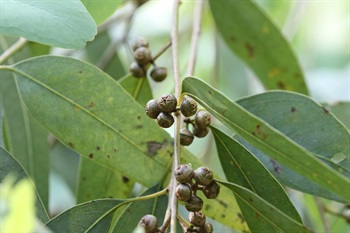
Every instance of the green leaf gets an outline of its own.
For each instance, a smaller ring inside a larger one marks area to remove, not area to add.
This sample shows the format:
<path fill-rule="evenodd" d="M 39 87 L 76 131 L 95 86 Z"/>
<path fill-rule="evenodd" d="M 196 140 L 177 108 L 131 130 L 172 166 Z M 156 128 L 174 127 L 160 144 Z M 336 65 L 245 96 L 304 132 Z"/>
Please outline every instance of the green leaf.
<path fill-rule="evenodd" d="M 282 187 L 263 165 L 245 148 L 238 142 L 214 127 L 211 127 L 215 139 L 220 161 L 228 181 L 246 188 L 252 191 L 269 203 L 277 207 L 288 216 L 298 222 L 302 222 L 298 213 L 289 199 L 288 196 Z M 238 202 L 251 231 L 256 232 L 262 231 L 269 232 L 274 231 L 274 229 L 264 218 L 256 218 L 255 212 L 251 212 L 251 208 L 247 207 L 245 203 L 238 199 Z"/>
<path fill-rule="evenodd" d="M 316 155 L 317 157 L 337 171 L 350 178 L 350 144 L 349 146 L 350 136 L 349 131 L 335 118 L 331 112 L 307 97 L 287 92 L 270 92 L 246 98 L 236 102 L 252 113 L 261 118 L 269 124 L 280 131 L 294 141 Z M 324 189 L 315 183 L 305 180 L 301 183 L 301 177 L 291 170 L 275 161 L 270 159 L 260 151 L 248 145 L 247 146 L 269 169 L 280 181 L 289 186 L 312 194 L 321 196 L 332 199 L 341 200 L 339 197 L 335 197 L 331 192 Z M 270 114 L 273 108 L 274 113 Z"/>
<path fill-rule="evenodd" d="M 90 202 L 80 204 L 73 207 L 67 210 L 49 221 L 46 225 L 49 228 L 54 232 L 65 232 L 69 233 L 82 232 L 107 232 L 110 226 L 112 220 L 113 214 L 125 201 L 124 200 L 108 199 L 103 199 L 99 200 L 95 200 Z"/>
<path fill-rule="evenodd" d="M 77 196 L 77 202 L 80 203 L 95 199 L 102 198 L 128 198 L 134 186 L 134 182 L 129 179 L 121 174 L 115 171 L 113 171 L 94 162 L 82 156 L 79 177 L 79 182 Z"/>
<path fill-rule="evenodd" d="M 153 98 L 152 93 L 152 91 L 149 82 L 147 78 L 137 78 L 128 75 L 119 80 L 119 84 L 142 106 L 144 107 L 149 100 Z"/>
<path fill-rule="evenodd" d="M 278 29 L 260 9 L 251 0 L 239 1 L 230 1 L 210 0 L 210 7 L 217 27 L 228 46 L 251 68 L 260 79 L 264 86 L 268 89 L 280 89 L 294 91 L 306 94 L 308 91 L 303 77 L 303 73 L 287 41 L 283 37 L 281 33 Z"/>
<path fill-rule="evenodd" d="M 29 0 L 6 0 L 1 2 L 0 28 L 0 32 L 5 35 L 23 37 L 29 40 L 38 42 L 44 44 L 66 48 L 70 48 L 75 49 L 84 47 L 87 41 L 89 41 L 93 39 L 96 33 L 96 26 L 92 18 L 87 11 L 84 6 L 80 1 L 64 0 L 60 0 L 58 4 L 51 4 L 53 2 Z"/>
<path fill-rule="evenodd" d="M 231 189 L 235 195 L 237 197 L 243 202 L 251 209 L 251 212 L 254 212 L 256 218 L 264 218 L 265 222 L 269 224 L 276 229 L 276 232 L 288 232 L 292 233 L 297 232 L 301 233 L 304 232 L 312 232 L 300 223 L 301 222 L 296 221 L 275 206 L 267 202 L 263 199 L 250 190 L 240 186 L 236 184 L 224 182 L 219 182 L 223 185 Z"/>
<path fill-rule="evenodd" d="M 98 65 L 99 68 L 103 70 L 112 77 L 116 80 L 125 75 L 126 72 L 120 59 L 118 55 L 118 51 L 114 49 L 113 51 L 115 51 L 112 55 L 112 57 L 107 57 L 110 58 L 106 60 L 106 53 L 110 56 L 111 44 L 115 47 L 115 43 L 112 44 L 110 37 L 108 31 L 104 31 L 104 32 L 97 34 L 94 40 L 88 43 L 86 47 L 86 51 L 88 59 L 92 64 Z"/>
<path fill-rule="evenodd" d="M 160 226 L 164 219 L 165 214 L 167 207 L 168 202 L 168 198 L 165 194 L 161 196 L 148 200 L 137 202 L 133 202 L 128 205 L 121 214 L 118 220 L 113 228 L 113 232 L 132 232 L 136 227 L 138 223 L 143 216 L 147 214 L 151 214 L 157 217 L 158 225 Z M 156 185 L 151 188 L 145 191 L 141 196 L 148 195 L 160 191 L 160 185 Z"/>
<path fill-rule="evenodd" d="M 29 179 L 29 176 L 21 165 L 11 154 L 7 152 L 4 148 L 0 147 L 0 183 L 4 181 L 2 180 L 9 174 L 14 174 L 18 180 L 25 179 L 23 178 Z M 36 197 L 36 205 L 35 203 L 38 218 L 43 222 L 47 222 L 49 219 L 47 213 L 38 193 L 37 192 L 35 193 Z M 33 187 L 34 189 L 34 184 Z"/>
<path fill-rule="evenodd" d="M 104 22 L 108 17 L 112 15 L 123 2 L 123 1 L 118 0 L 110 1 L 105 1 L 102 3 L 98 1 L 94 0 L 81 0 L 81 1 L 89 12 L 97 24 L 100 24 Z"/>
<path fill-rule="evenodd" d="M 204 107 L 223 123 L 230 128 L 254 146 L 276 160 L 287 166 L 308 179 L 315 182 L 339 195 L 348 201 L 350 200 L 349 179 L 338 172 L 333 170 L 318 159 L 310 152 L 295 142 L 280 131 L 276 129 L 262 119 L 254 115 L 239 105 L 228 99 L 219 92 L 197 78 L 189 77 L 183 81 L 183 93 L 194 97 Z M 275 114 L 275 110 L 273 107 L 270 114 Z M 290 111 L 291 106 L 287 107 Z M 290 130 L 296 130 L 294 127 Z"/>
<path fill-rule="evenodd" d="M 350 102 L 336 102 L 338 103 L 330 104 L 325 104 L 325 108 L 332 112 L 347 128 L 348 129 L 350 130 Z"/>
<path fill-rule="evenodd" d="M 155 121 L 147 117 L 143 108 L 113 79 L 95 67 L 79 60 L 71 58 L 50 56 L 43 56 L 21 62 L 12 67 L 1 67 L 17 74 L 17 81 L 22 98 L 29 109 L 40 123 L 51 132 L 62 142 L 84 156 L 109 169 L 119 172 L 132 180 L 148 187 L 155 185 L 166 172 L 173 153 L 173 140 L 168 133 L 159 127 Z M 235 200 L 226 198 L 231 195 L 229 189 L 222 189 L 219 199 L 206 202 L 205 207 L 207 216 L 212 217 L 216 220 L 240 230 L 246 230 L 247 226 L 238 218 L 241 214 Z M 190 163 L 195 167 L 204 165 L 187 150 L 182 150 L 182 163 Z M 231 218 L 232 213 L 235 217 Z"/>

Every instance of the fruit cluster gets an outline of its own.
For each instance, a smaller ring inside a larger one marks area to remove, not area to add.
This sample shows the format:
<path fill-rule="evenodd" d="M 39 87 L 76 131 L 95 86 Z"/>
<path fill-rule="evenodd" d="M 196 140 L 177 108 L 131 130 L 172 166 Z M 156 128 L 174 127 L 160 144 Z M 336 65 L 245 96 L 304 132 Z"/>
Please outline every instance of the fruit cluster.
<path fill-rule="evenodd" d="M 209 126 L 211 122 L 211 118 L 210 114 L 203 110 L 197 111 L 197 104 L 195 100 L 188 96 L 184 96 L 182 100 L 179 108 L 182 114 L 185 118 L 184 121 L 186 124 L 186 128 L 182 128 L 180 131 L 180 144 L 184 146 L 190 145 L 193 141 L 195 136 L 199 138 L 203 138 L 208 134 L 209 130 L 208 126 Z M 171 113 L 176 111 L 177 101 L 176 97 L 171 94 L 164 94 L 158 99 L 152 99 L 147 102 L 145 109 L 147 116 L 153 119 L 157 119 L 158 125 L 164 128 L 168 128 L 172 126 L 174 122 L 174 119 Z M 188 128 L 188 124 L 192 124 L 192 133 Z M 189 117 L 194 116 L 192 115 L 196 115 L 192 121 Z"/>
<path fill-rule="evenodd" d="M 163 81 L 167 76 L 167 69 L 164 67 L 157 67 L 151 55 L 151 52 L 149 48 L 149 42 L 144 38 L 139 38 L 132 44 L 132 48 L 134 52 L 134 60 L 136 60 L 130 64 L 129 70 L 132 75 L 137 78 L 142 78 L 146 77 L 147 71 L 149 67 L 150 64 L 153 64 L 154 68 L 150 71 L 150 76 L 154 81 L 159 82 Z"/>
<path fill-rule="evenodd" d="M 195 170 L 192 169 L 191 165 L 187 164 L 180 164 L 174 172 L 176 179 L 179 183 L 176 188 L 176 195 L 179 201 L 185 201 L 185 208 L 190 211 L 189 216 L 189 220 L 192 225 L 191 229 L 195 232 L 211 233 L 213 230 L 212 224 L 206 221 L 206 217 L 201 210 L 203 206 L 203 200 L 196 195 L 198 190 L 202 191 L 206 198 L 211 199 L 215 199 L 218 195 L 220 191 L 220 186 L 214 181 L 212 172 L 209 168 L 205 167 L 200 167 Z"/>

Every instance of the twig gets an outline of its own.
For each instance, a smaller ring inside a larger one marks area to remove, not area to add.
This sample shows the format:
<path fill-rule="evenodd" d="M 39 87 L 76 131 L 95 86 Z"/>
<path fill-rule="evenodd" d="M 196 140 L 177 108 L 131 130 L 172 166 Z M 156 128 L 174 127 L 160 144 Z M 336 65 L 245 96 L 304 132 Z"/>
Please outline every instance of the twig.
<path fill-rule="evenodd" d="M 201 22 L 202 16 L 203 0 L 197 0 L 194 12 L 193 20 L 193 24 L 191 44 L 190 54 L 189 57 L 187 69 L 187 73 L 185 73 L 189 76 L 194 74 L 194 69 L 195 67 L 197 54 L 199 37 L 201 33 Z"/>
<path fill-rule="evenodd" d="M 175 190 L 177 182 L 174 175 L 174 170 L 178 167 L 180 156 L 180 134 L 179 136 L 180 128 L 180 124 L 181 118 L 179 112 L 175 112 L 174 143 L 174 151 L 172 171 L 171 177 L 170 188 L 170 210 L 171 214 L 170 223 L 170 233 L 176 233 L 177 206 L 177 199 L 175 194 Z M 179 70 L 180 70 L 179 66 L 178 49 L 178 28 L 179 12 L 180 0 L 175 0 L 174 2 L 172 24 L 171 33 L 172 55 L 173 64 L 174 80 L 175 96 L 178 100 L 180 98 L 181 90 L 181 82 Z"/>
<path fill-rule="evenodd" d="M 6 61 L 17 52 L 22 48 L 25 46 L 28 41 L 24 38 L 21 37 L 21 38 L 9 48 L 3 52 L 0 56 L 0 64 L 4 63 Z"/>
<path fill-rule="evenodd" d="M 320 199 L 321 198 L 315 197 L 314 198 L 319 212 L 324 228 L 324 232 L 327 233 L 331 233 L 330 226 L 328 221 L 325 215 L 325 209 L 324 205 Z"/>

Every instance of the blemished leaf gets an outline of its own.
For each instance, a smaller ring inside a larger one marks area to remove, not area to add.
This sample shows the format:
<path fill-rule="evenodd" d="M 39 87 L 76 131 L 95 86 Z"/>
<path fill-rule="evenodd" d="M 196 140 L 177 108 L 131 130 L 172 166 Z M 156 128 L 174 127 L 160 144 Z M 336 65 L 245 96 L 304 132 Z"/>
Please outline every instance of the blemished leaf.
<path fill-rule="evenodd" d="M 149 82 L 146 78 L 136 78 L 132 76 L 126 76 L 124 77 L 118 81 L 123 88 L 142 106 L 144 107 L 149 100 L 153 98 L 152 95 L 152 91 Z"/>
<path fill-rule="evenodd" d="M 298 222 L 301 222 L 301 218 L 282 187 L 264 166 L 243 146 L 238 142 L 214 127 L 210 127 L 214 136 L 221 164 L 223 168 L 226 177 L 229 182 L 237 184 L 250 190 L 272 205 L 277 207 L 288 216 Z M 253 210 L 238 198 L 237 200 L 239 205 L 248 224 L 251 231 L 254 232 L 273 232 L 276 227 L 273 226 L 263 218 L 256 218 L 255 213 L 250 211 Z"/>
<path fill-rule="evenodd" d="M 27 173 L 18 161 L 11 154 L 7 152 L 4 148 L 0 147 L 0 184 L 4 179 L 7 175 L 11 174 L 15 176 L 17 180 L 26 179 L 30 179 Z M 47 222 L 49 219 L 45 208 L 40 198 L 39 194 L 35 191 L 35 196 L 36 202 L 35 204 L 37 216 L 42 222 Z M 34 186 L 33 184 L 33 188 L 35 188 Z"/>
<path fill-rule="evenodd" d="M 327 109 L 335 115 L 350 131 L 350 102 L 336 102 L 338 103 L 330 104 L 325 104 L 325 108 Z"/>
<path fill-rule="evenodd" d="M 82 232 L 107 232 L 110 226 L 114 213 L 126 200 L 108 199 L 101 199 L 99 200 L 95 200 L 77 205 L 69 209 L 50 220 L 46 225 L 49 228 L 54 232 L 65 232 L 69 233 Z"/>
<path fill-rule="evenodd" d="M 77 202 L 80 203 L 95 199 L 104 198 L 128 198 L 134 186 L 134 182 L 125 176 L 115 171 L 113 171 L 84 157 L 81 157 L 80 163 L 79 182 L 77 196 Z"/>
<path fill-rule="evenodd" d="M 131 232 L 135 229 L 137 225 L 140 220 L 144 215 L 151 214 L 157 217 L 158 226 L 163 222 L 168 202 L 168 198 L 166 194 L 161 196 L 148 200 L 137 202 L 132 202 L 124 209 L 113 228 L 113 232 Z M 159 185 L 156 185 L 151 188 L 145 191 L 141 196 L 148 195 L 160 191 Z"/>
<path fill-rule="evenodd" d="M 307 94 L 308 91 L 303 77 L 303 73 L 298 63 L 296 58 L 286 40 L 282 35 L 280 31 L 270 20 L 255 3 L 250 0 L 240 1 L 229 1 L 209 0 L 210 6 L 218 30 L 231 50 L 241 58 L 255 73 L 267 89 L 277 89 L 288 90 Z"/>
<path fill-rule="evenodd" d="M 89 12 L 97 24 L 101 24 L 102 23 L 117 10 L 117 9 L 124 1 L 119 0 L 105 1 L 101 4 L 101 2 L 100 1 L 92 0 L 81 0 L 81 1 Z"/>
<path fill-rule="evenodd" d="M 312 100 L 304 96 L 286 92 L 269 92 L 242 99 L 236 102 L 252 113 L 261 118 L 296 142 L 316 155 L 324 162 L 350 179 L 350 144 L 349 146 L 350 136 L 349 131 L 341 124 L 327 108 L 319 105 Z M 301 176 L 277 162 L 269 158 L 260 151 L 248 145 L 247 146 L 281 182 L 289 186 L 312 194 L 321 196 L 332 199 L 341 200 L 329 191 L 312 182 L 305 180 L 301 183 Z M 274 114 L 271 114 L 272 108 Z"/>
<path fill-rule="evenodd" d="M 139 105 L 117 82 L 97 68 L 89 64 L 73 58 L 50 56 L 44 56 L 23 61 L 12 67 L 6 66 L 2 68 L 16 73 L 18 86 L 23 100 L 28 108 L 39 122 L 62 142 L 82 155 L 111 170 L 120 172 L 131 180 L 138 182 L 147 187 L 154 185 L 167 172 L 173 151 L 173 140 L 168 133 L 159 127 L 155 121 L 147 117 L 144 111 L 144 107 Z M 230 195 L 230 190 L 222 188 L 219 199 L 205 203 L 206 215 L 226 225 L 239 230 L 247 230 L 247 225 L 238 218 L 241 214 L 235 200 L 226 198 Z M 202 162 L 186 150 L 182 150 L 182 158 L 181 163 L 190 163 L 195 167 L 203 166 Z M 234 218 L 230 217 L 234 213 Z"/>
<path fill-rule="evenodd" d="M 252 210 L 250 211 L 255 213 L 255 218 L 263 218 L 265 221 L 276 229 L 275 232 L 287 232 L 291 233 L 298 232 L 302 233 L 303 232 L 312 232 L 303 225 L 303 224 L 293 219 L 275 206 L 267 202 L 256 194 L 250 190 L 233 183 L 223 182 L 219 183 L 231 189 L 235 195 L 237 197 L 249 207 Z"/>
<path fill-rule="evenodd" d="M 275 160 L 287 166 L 308 179 L 315 182 L 324 187 L 332 191 L 341 197 L 348 201 L 350 200 L 349 179 L 338 172 L 332 169 L 315 157 L 312 153 L 260 118 L 254 115 L 236 103 L 228 99 L 222 94 L 199 79 L 192 77 L 187 77 L 183 82 L 183 92 L 193 97 L 215 117 L 250 143 L 257 148 L 267 154 Z M 294 106 L 289 106 L 288 109 L 289 110 Z M 327 117 L 326 112 L 322 116 Z M 275 109 L 272 109 L 273 113 L 275 113 Z M 294 128 L 290 130 L 298 131 Z M 322 109 L 321 105 L 319 108 Z"/>
<path fill-rule="evenodd" d="M 80 1 L 60 0 L 58 5 L 48 1 L 24 0 L 12 0 L 10 1 L 2 1 L 1 4 L 0 27 L 0 32 L 4 35 L 23 37 L 29 40 L 52 46 L 75 49 L 84 47 L 87 41 L 92 40 L 97 32 L 95 23 L 93 19 Z"/>

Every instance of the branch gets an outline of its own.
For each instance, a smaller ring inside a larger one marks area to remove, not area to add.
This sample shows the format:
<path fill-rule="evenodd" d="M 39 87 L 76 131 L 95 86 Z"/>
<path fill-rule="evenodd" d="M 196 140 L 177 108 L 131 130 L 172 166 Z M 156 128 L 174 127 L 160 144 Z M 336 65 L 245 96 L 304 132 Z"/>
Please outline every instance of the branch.
<path fill-rule="evenodd" d="M 177 182 L 174 173 L 175 170 L 178 166 L 180 158 L 180 134 L 179 136 L 180 128 L 181 114 L 177 111 L 175 112 L 174 143 L 174 151 L 172 171 L 171 175 L 170 188 L 170 197 L 169 201 L 170 209 L 170 233 L 176 233 L 177 206 L 177 199 L 175 193 L 176 186 Z M 171 35 L 172 53 L 174 80 L 175 96 L 179 101 L 181 92 L 181 82 L 179 70 L 178 45 L 178 28 L 179 12 L 180 0 L 175 0 L 174 3 L 173 13 Z"/>
<path fill-rule="evenodd" d="M 201 22 L 202 16 L 203 0 L 197 0 L 196 3 L 193 19 L 193 25 L 191 41 L 191 46 L 186 76 L 187 75 L 189 76 L 194 74 L 194 69 L 195 67 L 197 54 L 199 37 L 201 33 Z"/>
<path fill-rule="evenodd" d="M 4 63 L 6 61 L 17 52 L 22 48 L 25 46 L 28 41 L 24 38 L 21 37 L 21 38 L 9 48 L 3 52 L 0 56 L 0 64 Z"/>

